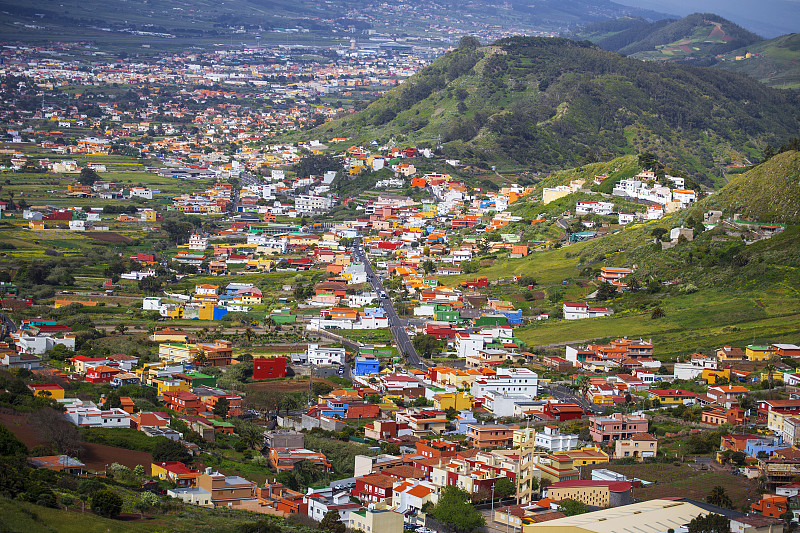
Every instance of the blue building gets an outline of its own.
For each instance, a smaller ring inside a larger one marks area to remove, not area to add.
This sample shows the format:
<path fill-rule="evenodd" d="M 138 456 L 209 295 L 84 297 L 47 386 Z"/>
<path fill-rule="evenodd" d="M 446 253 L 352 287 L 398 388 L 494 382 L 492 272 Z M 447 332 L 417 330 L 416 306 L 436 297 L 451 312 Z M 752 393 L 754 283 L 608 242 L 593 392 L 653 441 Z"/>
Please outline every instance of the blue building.
<path fill-rule="evenodd" d="M 471 410 L 461 410 L 454 421 L 458 424 L 458 428 L 452 433 L 465 435 L 467 432 L 467 426 L 470 424 L 474 424 L 478 422 Z"/>
<path fill-rule="evenodd" d="M 516 310 L 502 310 L 497 313 L 506 317 L 508 324 L 513 325 L 517 325 L 522 324 L 522 312 L 521 308 Z"/>
<path fill-rule="evenodd" d="M 347 412 L 349 407 L 349 403 L 340 402 L 336 402 L 329 400 L 327 403 L 327 408 L 323 408 L 321 412 L 322 415 L 332 417 L 337 417 L 343 419 L 347 418 Z"/>
<path fill-rule="evenodd" d="M 357 356 L 355 359 L 353 374 L 361 376 L 366 375 L 378 374 L 379 370 L 379 362 L 377 358 L 369 356 Z"/>

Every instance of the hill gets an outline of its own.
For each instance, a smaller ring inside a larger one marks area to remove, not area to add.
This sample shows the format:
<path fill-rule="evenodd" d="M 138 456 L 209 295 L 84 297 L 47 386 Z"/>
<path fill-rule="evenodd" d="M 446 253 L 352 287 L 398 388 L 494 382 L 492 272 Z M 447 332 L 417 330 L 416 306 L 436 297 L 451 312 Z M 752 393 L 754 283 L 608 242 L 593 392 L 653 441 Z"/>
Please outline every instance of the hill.
<path fill-rule="evenodd" d="M 697 209 L 702 211 L 720 210 L 731 215 L 740 214 L 743 219 L 766 223 L 789 224 L 800 224 L 800 152 L 791 150 L 778 154 L 742 175 L 734 177 L 723 189 L 698 203 Z"/>
<path fill-rule="evenodd" d="M 477 166 L 542 171 L 566 168 L 627 154 L 651 152 L 667 165 L 684 171 L 695 180 L 709 184 L 722 175 L 715 167 L 725 164 L 726 158 L 760 159 L 760 151 L 768 142 L 778 146 L 800 129 L 800 108 L 797 94 L 773 90 L 752 79 L 726 71 L 625 58 L 591 44 L 563 39 L 514 37 L 481 48 L 465 45 L 438 59 L 402 85 L 391 90 L 357 114 L 325 124 L 305 134 L 308 138 L 350 137 L 351 141 L 362 142 L 395 140 L 400 143 L 441 144 L 443 154 Z"/>
<path fill-rule="evenodd" d="M 755 43 L 725 54 L 715 66 L 723 69 L 746 74 L 757 79 L 770 86 L 781 88 L 800 88 L 800 33 L 793 33 L 768 40 Z"/>
<path fill-rule="evenodd" d="M 716 15 L 707 13 L 695 13 L 678 20 L 662 20 L 650 22 L 640 18 L 627 17 L 613 21 L 598 22 L 570 35 L 573 39 L 586 39 L 598 44 L 601 48 L 644 60 L 679 61 L 689 61 L 697 65 L 709 66 L 717 62 L 717 56 L 762 41 L 760 37 L 729 21 Z"/>

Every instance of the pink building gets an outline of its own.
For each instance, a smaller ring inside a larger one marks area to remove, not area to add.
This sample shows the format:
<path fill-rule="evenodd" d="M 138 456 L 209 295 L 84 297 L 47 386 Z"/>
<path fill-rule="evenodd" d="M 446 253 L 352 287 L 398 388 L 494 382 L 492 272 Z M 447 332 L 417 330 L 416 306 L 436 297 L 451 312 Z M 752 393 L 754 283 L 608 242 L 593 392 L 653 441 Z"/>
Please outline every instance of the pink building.
<path fill-rule="evenodd" d="M 648 432 L 648 420 L 644 417 L 615 413 L 608 417 L 590 417 L 590 423 L 589 430 L 592 437 L 593 441 L 598 442 L 606 443 L 621 439 L 627 439 L 637 434 Z"/>

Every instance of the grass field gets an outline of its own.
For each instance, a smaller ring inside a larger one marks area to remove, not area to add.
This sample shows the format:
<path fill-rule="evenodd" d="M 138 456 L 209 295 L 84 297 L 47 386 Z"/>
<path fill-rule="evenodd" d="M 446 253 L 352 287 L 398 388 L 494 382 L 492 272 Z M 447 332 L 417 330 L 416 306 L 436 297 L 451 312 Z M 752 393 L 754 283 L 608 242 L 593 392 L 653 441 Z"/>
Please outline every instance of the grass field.
<path fill-rule="evenodd" d="M 749 509 L 749 504 L 759 499 L 756 481 L 739 476 L 734 476 L 727 472 L 716 470 L 696 470 L 685 464 L 655 463 L 653 464 L 627 465 L 600 465 L 629 477 L 635 477 L 656 483 L 651 486 L 634 489 L 634 498 L 641 500 L 646 500 L 667 497 L 684 497 L 704 501 L 712 488 L 718 485 L 723 487 L 732 500 L 735 509 L 740 510 L 745 504 Z"/>
<path fill-rule="evenodd" d="M 667 316 L 655 320 L 650 318 L 651 310 L 623 311 L 610 317 L 567 321 L 563 320 L 542 322 L 517 330 L 517 336 L 531 346 L 599 339 L 624 337 L 652 339 L 655 346 L 653 355 L 662 360 L 671 360 L 680 355 L 712 350 L 721 343 L 737 345 L 761 342 L 769 343 L 796 340 L 800 332 L 800 302 L 777 292 L 768 293 L 706 290 L 691 294 L 662 299 L 660 305 Z"/>

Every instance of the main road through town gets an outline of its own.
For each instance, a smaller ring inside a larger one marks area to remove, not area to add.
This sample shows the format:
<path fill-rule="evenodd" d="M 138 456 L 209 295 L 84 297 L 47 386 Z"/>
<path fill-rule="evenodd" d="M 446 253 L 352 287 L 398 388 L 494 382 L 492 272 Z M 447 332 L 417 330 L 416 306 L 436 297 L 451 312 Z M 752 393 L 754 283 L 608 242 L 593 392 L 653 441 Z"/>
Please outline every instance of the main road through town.
<path fill-rule="evenodd" d="M 365 265 L 365 269 L 369 283 L 378 295 L 380 303 L 387 315 L 390 329 L 400 352 L 405 356 L 411 365 L 422 370 L 424 366 L 409 337 L 403 323 L 397 314 L 388 295 L 384 298 L 385 292 L 381 280 L 374 272 L 369 261 L 366 256 L 360 240 L 356 240 L 353 245 L 356 258 Z"/>

